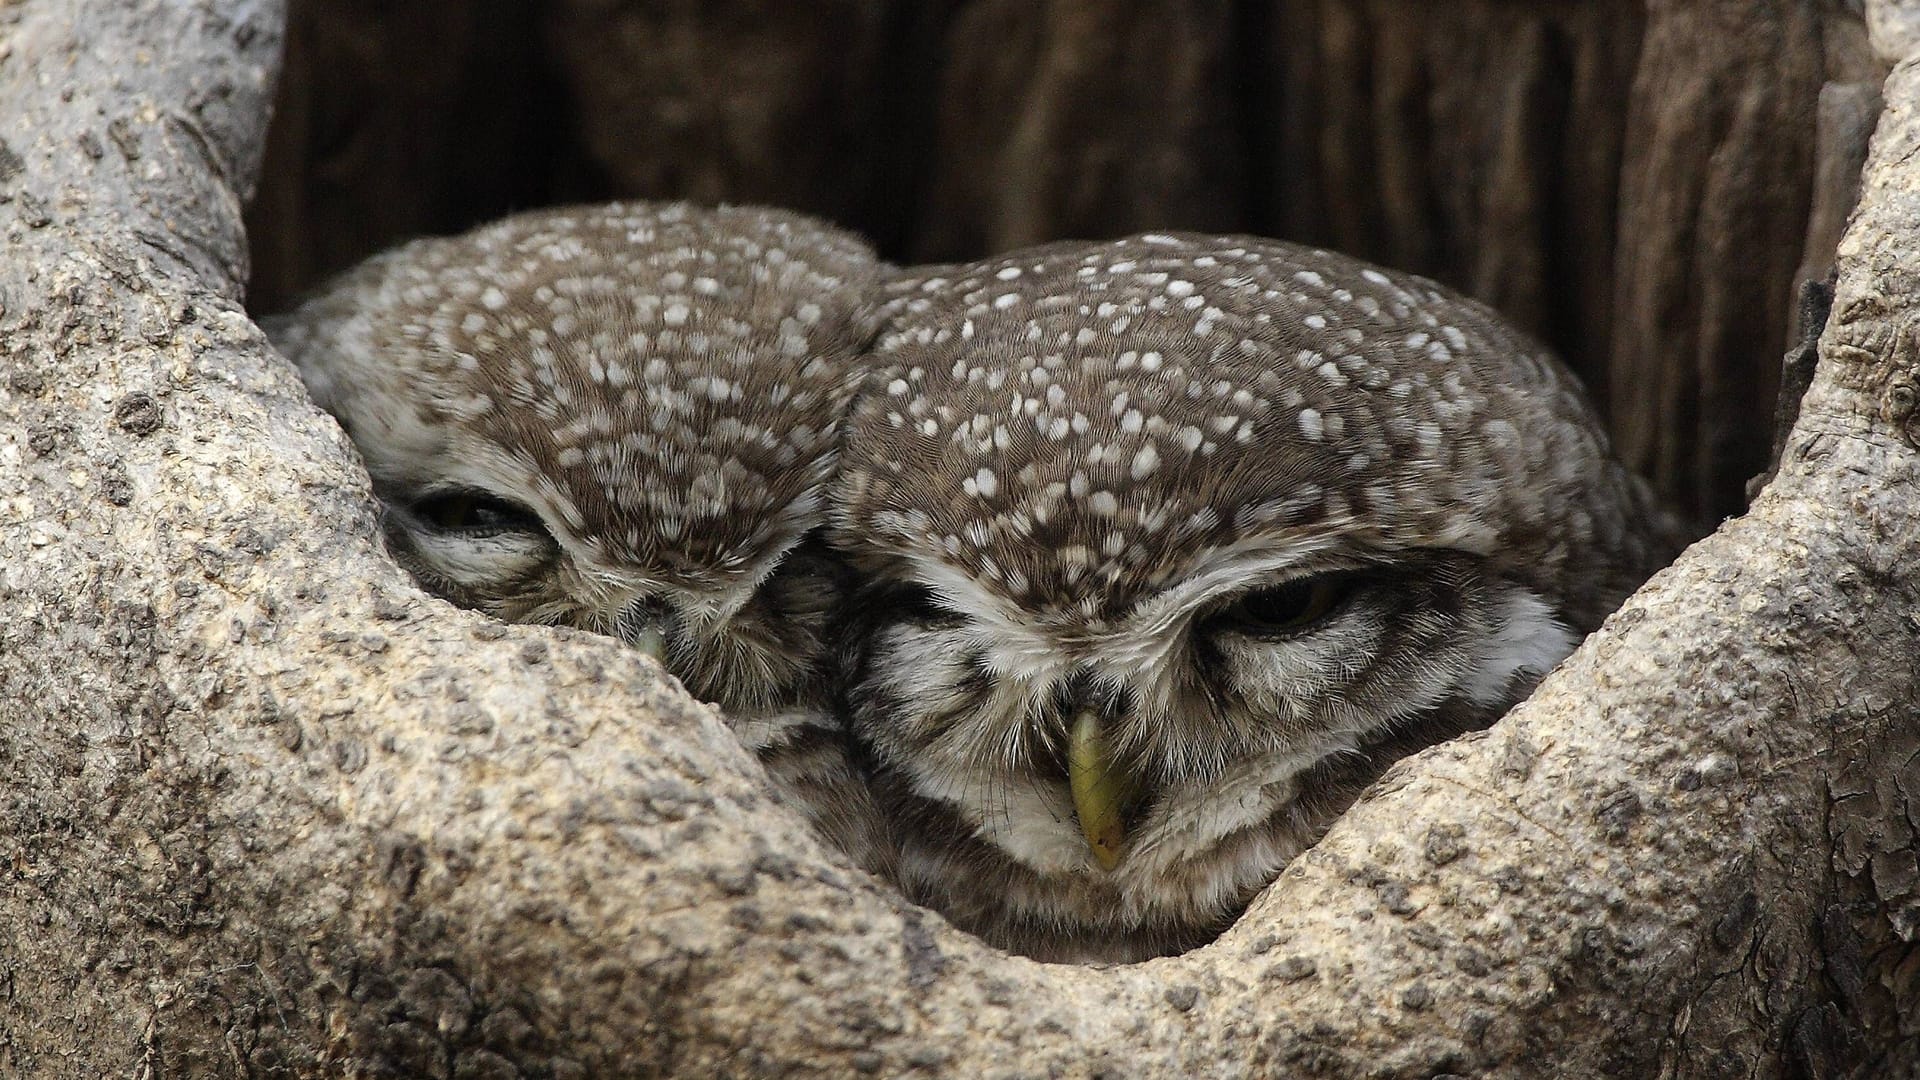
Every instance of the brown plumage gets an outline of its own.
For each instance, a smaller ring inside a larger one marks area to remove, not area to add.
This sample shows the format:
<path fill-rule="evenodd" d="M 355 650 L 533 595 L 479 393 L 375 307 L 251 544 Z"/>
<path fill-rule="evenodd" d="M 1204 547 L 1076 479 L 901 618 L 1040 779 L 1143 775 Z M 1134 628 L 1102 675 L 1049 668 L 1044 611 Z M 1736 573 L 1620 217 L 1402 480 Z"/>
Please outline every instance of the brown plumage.
<path fill-rule="evenodd" d="M 816 542 L 841 419 L 858 381 L 858 356 L 871 337 L 880 267 L 863 241 L 805 216 L 767 209 L 626 203 L 520 214 L 452 238 L 418 240 L 368 260 L 268 327 L 276 344 L 299 368 L 317 403 L 335 415 L 358 447 L 386 509 L 387 539 L 396 556 L 432 592 L 508 620 L 580 626 L 649 646 L 696 696 L 718 703 L 774 776 L 835 838 L 871 862 L 864 790 L 853 781 L 839 728 L 827 708 L 823 659 L 827 621 L 840 587 L 838 564 Z"/>
<path fill-rule="evenodd" d="M 1394 755 L 1496 719 L 1675 548 L 1672 528 L 1643 485 L 1616 463 L 1571 374 L 1487 309 L 1431 282 L 1328 253 L 1252 238 L 1148 234 L 1109 243 L 1048 245 L 972 264 L 919 269 L 890 283 L 873 374 L 848 426 L 832 539 L 860 568 L 864 589 L 845 677 L 847 702 L 889 816 L 902 824 L 901 880 L 909 895 L 1000 945 L 1048 959 L 1133 959 L 1192 946 L 1215 935 Z"/>

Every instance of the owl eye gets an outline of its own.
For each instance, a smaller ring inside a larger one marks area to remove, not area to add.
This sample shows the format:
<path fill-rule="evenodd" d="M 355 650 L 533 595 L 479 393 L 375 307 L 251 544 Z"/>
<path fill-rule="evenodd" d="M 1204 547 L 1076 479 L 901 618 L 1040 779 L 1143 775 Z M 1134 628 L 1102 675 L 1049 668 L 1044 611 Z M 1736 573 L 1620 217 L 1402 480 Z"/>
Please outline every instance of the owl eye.
<path fill-rule="evenodd" d="M 1306 629 L 1334 613 L 1355 592 L 1358 582 L 1353 575 L 1327 574 L 1298 580 L 1274 587 L 1256 590 L 1243 595 L 1215 617 L 1222 627 L 1255 636 L 1280 636 Z"/>
<path fill-rule="evenodd" d="M 525 506 L 475 491 L 461 490 L 432 495 L 413 502 L 411 509 L 416 516 L 440 531 L 473 535 L 494 535 L 510 532 L 546 532 L 538 515 Z"/>

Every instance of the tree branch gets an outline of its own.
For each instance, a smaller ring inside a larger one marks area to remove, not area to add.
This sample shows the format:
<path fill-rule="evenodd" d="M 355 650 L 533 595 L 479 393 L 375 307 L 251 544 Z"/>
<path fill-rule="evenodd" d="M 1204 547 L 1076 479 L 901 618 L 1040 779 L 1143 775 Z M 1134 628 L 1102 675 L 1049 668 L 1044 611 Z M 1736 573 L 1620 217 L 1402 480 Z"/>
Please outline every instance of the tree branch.
<path fill-rule="evenodd" d="M 239 203 L 255 169 L 281 15 L 275 3 L 24 0 L 0 10 L 10 55 L 0 62 L 0 220 L 11 254 L 0 262 L 0 701 L 0 923 L 0 1062 L 22 1074 L 236 1075 L 275 1069 L 409 1075 L 1356 1075 L 1888 1075 L 1920 1064 L 1917 679 L 1920 435 L 1920 65 L 1894 71 L 1815 377 L 1777 478 L 1754 507 L 1644 588 L 1519 710 L 1494 728 L 1403 762 L 1219 942 L 1185 956 L 1109 970 L 1041 965 L 992 952 L 861 876 L 808 839 L 718 721 L 629 649 L 585 634 L 498 625 L 422 596 L 380 552 L 368 484 L 343 438 L 242 314 Z"/>

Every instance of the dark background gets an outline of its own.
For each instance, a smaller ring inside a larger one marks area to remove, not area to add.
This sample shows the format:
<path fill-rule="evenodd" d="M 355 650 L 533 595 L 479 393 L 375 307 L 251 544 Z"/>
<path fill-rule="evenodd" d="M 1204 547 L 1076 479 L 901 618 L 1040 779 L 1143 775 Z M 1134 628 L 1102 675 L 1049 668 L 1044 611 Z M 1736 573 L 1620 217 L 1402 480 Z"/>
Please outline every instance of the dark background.
<path fill-rule="evenodd" d="M 281 310 L 325 276 L 408 235 L 452 232 L 518 208 L 621 196 L 771 203 L 812 211 L 867 234 L 889 258 L 912 262 L 967 258 L 1037 241 L 1164 228 L 1245 231 L 1319 244 L 1434 276 L 1487 300 L 1553 344 L 1588 382 L 1625 457 L 1703 528 L 1742 508 L 1744 483 L 1765 466 L 1782 351 L 1793 333 L 1797 278 L 1824 276 L 1847 207 L 1875 70 L 1853 4 L 1838 0 L 1190 0 L 407 0 L 294 0 L 283 84 L 262 187 L 250 213 L 256 310 Z"/>

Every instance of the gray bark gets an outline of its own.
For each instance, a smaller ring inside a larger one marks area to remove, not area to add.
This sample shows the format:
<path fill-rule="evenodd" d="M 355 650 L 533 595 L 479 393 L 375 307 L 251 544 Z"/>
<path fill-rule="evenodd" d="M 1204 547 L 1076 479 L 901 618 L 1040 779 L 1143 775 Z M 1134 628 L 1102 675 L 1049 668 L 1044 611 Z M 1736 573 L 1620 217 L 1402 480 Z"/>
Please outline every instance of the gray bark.
<path fill-rule="evenodd" d="M 1753 506 L 1652 581 L 1521 708 L 1494 728 L 1404 761 L 1218 943 L 1177 958 L 1109 970 L 1043 966 L 997 954 L 901 902 L 809 841 L 716 719 L 628 649 L 584 634 L 497 625 L 423 597 L 380 552 L 367 482 L 342 438 L 243 314 L 240 203 L 254 176 L 282 15 L 258 0 L 21 0 L 0 13 L 0 627 L 0 1072 L 21 1075 L 764 1075 L 1891 1076 L 1920 1074 L 1920 578 L 1920 61 L 1895 67 L 1857 213 L 1839 252 L 1837 295 L 1814 379 L 1775 479 Z"/>

